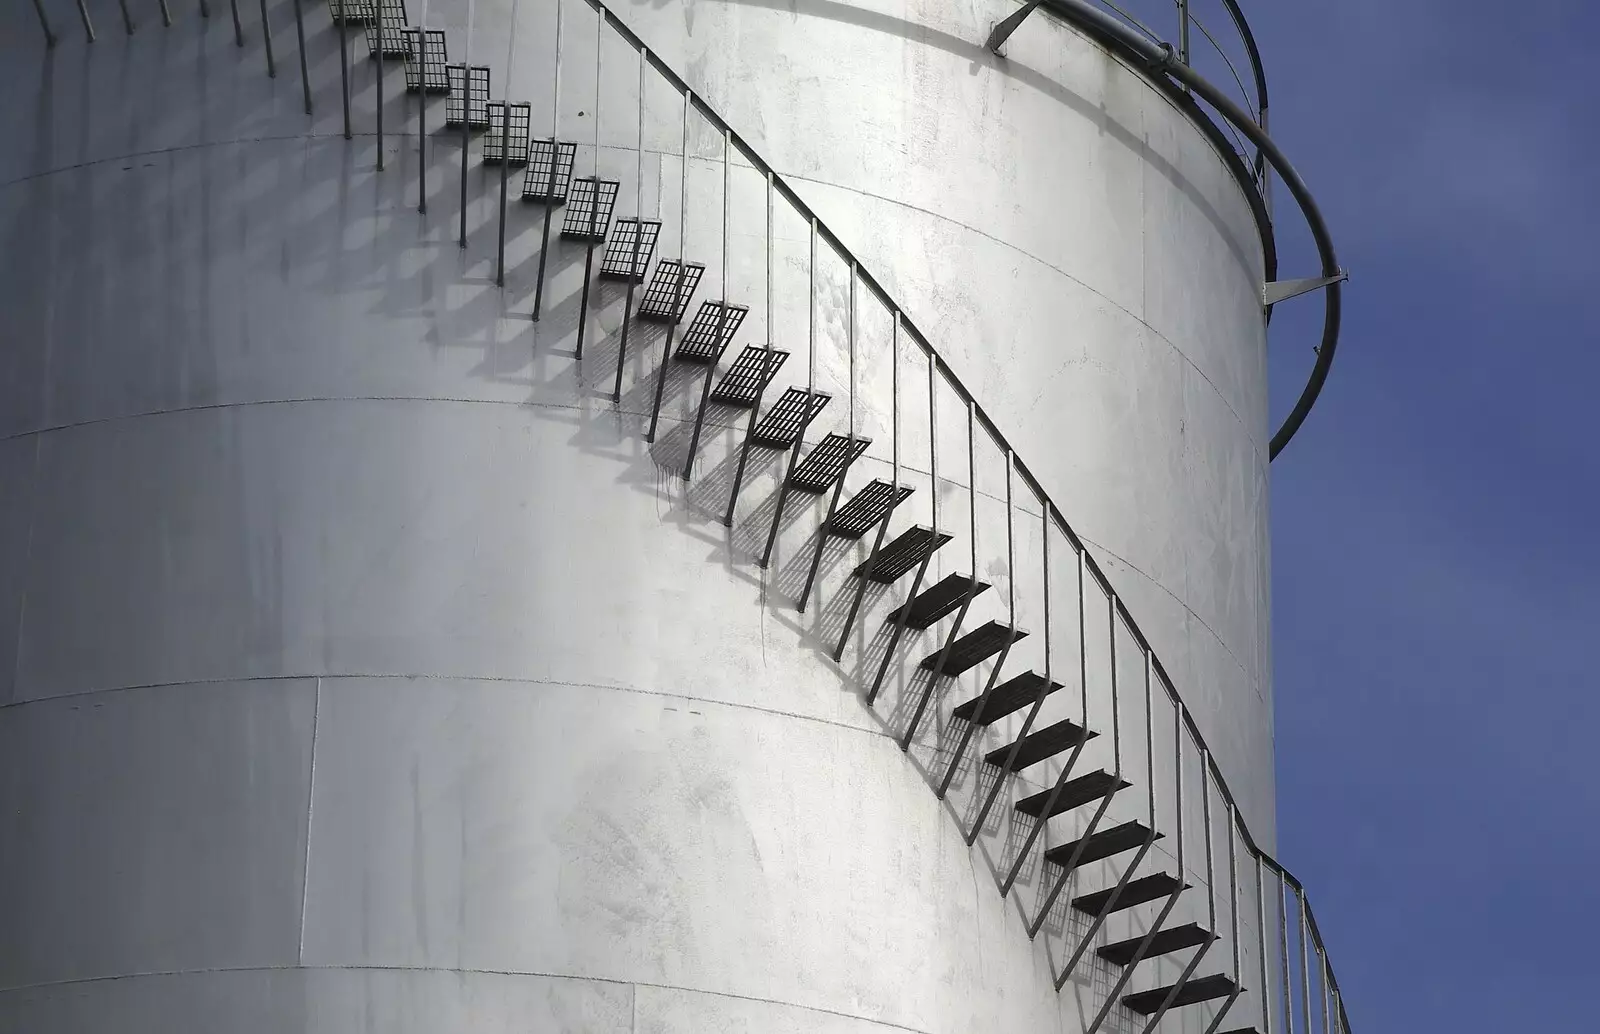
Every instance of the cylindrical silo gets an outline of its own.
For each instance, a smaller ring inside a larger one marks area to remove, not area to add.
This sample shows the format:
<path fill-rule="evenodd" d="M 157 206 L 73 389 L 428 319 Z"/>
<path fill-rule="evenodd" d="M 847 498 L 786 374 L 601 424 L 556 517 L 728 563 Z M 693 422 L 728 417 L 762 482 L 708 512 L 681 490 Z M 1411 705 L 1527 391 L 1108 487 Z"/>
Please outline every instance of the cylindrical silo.
<path fill-rule="evenodd" d="M 52 48 L 25 3 L 5 14 L 0 212 L 0 1032 L 486 1032 L 1139 1031 L 1159 1011 L 1138 993 L 1185 986 L 1161 1031 L 1260 1029 L 1301 975 L 1296 889 L 1275 876 L 1268 627 L 1267 424 L 1261 199 L 1184 99 L 1081 25 L 1040 10 L 997 58 L 983 43 L 1012 2 L 591 3 L 586 0 L 381 0 L 321 0 L 43 0 Z"/>

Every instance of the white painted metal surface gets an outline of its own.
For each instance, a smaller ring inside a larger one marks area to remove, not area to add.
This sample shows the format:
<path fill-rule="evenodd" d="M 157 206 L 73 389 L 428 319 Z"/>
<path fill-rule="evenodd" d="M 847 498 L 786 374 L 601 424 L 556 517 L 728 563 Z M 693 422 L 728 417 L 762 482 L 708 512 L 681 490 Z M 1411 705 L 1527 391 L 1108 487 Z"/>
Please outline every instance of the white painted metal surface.
<path fill-rule="evenodd" d="M 429 215 L 416 211 L 414 103 L 389 69 L 387 170 L 374 171 L 374 71 L 359 33 L 351 37 L 357 139 L 340 139 L 338 44 L 321 4 L 306 4 L 316 115 L 301 113 L 288 3 L 269 6 L 284 68 L 267 80 L 254 17 L 235 49 L 224 4 L 206 22 L 180 2 L 166 31 L 150 10 L 132 39 L 96 4 L 101 40 L 43 54 L 8 22 L 1 123 L 0 230 L 6 347 L 0 350 L 0 981 L 0 1031 L 686 1031 L 1079 1031 L 1109 984 L 1102 969 L 1053 992 L 1067 930 L 1023 934 L 1042 875 L 1035 860 L 1010 900 L 984 886 L 1014 840 L 1009 799 L 1049 783 L 1050 765 L 1029 770 L 970 853 L 957 832 L 973 808 L 970 766 L 942 807 L 922 776 L 953 746 L 947 721 L 927 722 L 908 763 L 888 737 L 908 708 L 902 675 L 873 712 L 858 701 L 895 594 L 872 598 L 840 668 L 827 659 L 863 549 L 829 548 L 814 605 L 793 610 L 821 503 L 794 501 L 770 571 L 756 568 L 780 464 L 758 455 L 731 532 L 718 524 L 743 416 L 717 413 L 690 486 L 678 479 L 695 384 L 672 372 L 663 437 L 642 442 L 661 336 L 635 325 L 621 407 L 609 402 L 622 290 L 606 285 L 582 367 L 571 358 L 583 252 L 560 246 L 540 323 L 529 322 L 541 209 L 512 204 L 506 290 L 493 287 L 497 169 L 471 165 L 468 249 L 455 247 L 458 136 L 430 140 Z M 759 147 L 908 306 L 1088 539 L 1161 654 L 1264 843 L 1273 825 L 1261 261 L 1247 207 L 1210 145 L 1138 76 L 1058 25 L 1015 43 L 1005 67 L 981 57 L 994 8 L 710 5 L 626 7 L 632 26 Z M 719 140 L 693 128 L 687 235 L 678 233 L 677 101 L 647 86 L 644 182 L 636 187 L 637 59 L 614 39 L 601 45 L 600 149 L 581 147 L 577 166 L 622 180 L 618 213 L 663 217 L 662 253 L 707 261 L 706 289 L 753 307 L 738 346 L 767 338 L 794 352 L 782 383 L 815 381 L 837 395 L 820 428 L 867 430 L 876 442 L 850 484 L 894 471 L 918 488 L 904 520 L 929 521 L 926 364 L 908 344 L 891 362 L 886 325 L 861 326 L 848 361 L 843 272 L 824 267 L 813 354 L 806 343 L 807 229 L 781 211 L 775 221 L 773 308 L 766 310 L 762 182 L 735 165 L 724 263 Z M 978 446 L 978 517 L 969 514 L 965 426 L 951 397 L 938 397 L 940 526 L 978 527 L 977 572 L 995 582 L 988 618 L 1016 591 L 1020 669 L 1043 665 L 1039 515 L 1019 505 L 1008 555 L 1003 458 Z M 477 2 L 468 51 L 550 128 L 553 5 Z M 577 2 L 563 7 L 561 136 L 593 145 L 595 18 Z M 1051 541 L 1053 674 L 1077 687 L 1074 559 Z M 1110 695 L 1103 609 L 1087 618 L 1095 766 L 1109 762 Z M 1125 764 L 1144 799 L 1143 715 L 1123 713 Z M 1171 818 L 1170 717 L 1158 710 L 1160 810 Z M 468 4 L 430 0 L 428 21 L 467 41 Z M 970 569 L 965 534 L 937 559 L 933 576 Z M 943 694 L 944 712 L 983 687 L 976 671 Z M 1190 882 L 1204 883 L 1203 843 L 1190 840 Z M 986 734 L 980 751 L 1007 741 L 1021 715 Z M 1203 1018 L 1173 1015 L 1162 1030 L 1203 1030 Z M 1140 671 L 1124 639 L 1118 678 Z M 1161 962 L 1136 987 L 1177 973 Z"/>

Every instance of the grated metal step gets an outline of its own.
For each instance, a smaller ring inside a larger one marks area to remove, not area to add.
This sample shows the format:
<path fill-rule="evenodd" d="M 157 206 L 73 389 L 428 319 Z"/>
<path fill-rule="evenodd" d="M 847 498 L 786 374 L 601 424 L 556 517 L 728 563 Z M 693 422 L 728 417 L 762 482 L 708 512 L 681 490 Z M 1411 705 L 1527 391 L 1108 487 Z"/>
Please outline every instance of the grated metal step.
<path fill-rule="evenodd" d="M 831 398 L 829 394 L 792 386 L 786 389 L 780 399 L 763 417 L 751 434 L 750 439 L 753 444 L 772 449 L 786 449 L 793 446 L 805 429 L 827 405 Z"/>
<path fill-rule="evenodd" d="M 902 609 L 909 608 L 906 626 L 924 631 L 942 618 L 958 609 L 968 592 L 975 598 L 991 587 L 988 583 L 978 582 L 970 576 L 961 574 L 950 574 L 906 604 L 890 613 L 885 620 L 890 623 L 898 623 Z"/>
<path fill-rule="evenodd" d="M 871 439 L 832 432 L 826 435 L 794 470 L 789 479 L 789 486 L 794 490 L 815 494 L 825 492 L 844 476 L 850 466 L 870 445 Z"/>
<path fill-rule="evenodd" d="M 1042 813 L 1053 791 L 1048 788 L 1018 802 L 1015 807 L 1017 811 L 1035 818 L 1050 818 L 1057 814 L 1080 807 L 1131 786 L 1128 782 L 1115 779 L 1110 773 L 1101 770 L 1071 780 L 1064 784 L 1052 810 L 1048 816 Z"/>
<path fill-rule="evenodd" d="M 1174 891 L 1188 888 L 1176 878 L 1165 871 L 1130 881 L 1116 899 L 1113 911 L 1120 911 L 1170 896 Z M 1098 916 L 1115 891 L 1114 887 L 1075 898 L 1071 904 L 1076 911 Z"/>
<path fill-rule="evenodd" d="M 1026 637 L 1028 633 L 991 619 L 984 625 L 962 636 L 951 645 L 947 655 L 942 648 L 924 658 L 918 667 L 933 672 L 935 676 L 958 676 L 1004 649 L 1008 641 L 1014 642 Z M 943 667 L 939 667 L 943 656 Z"/>
<path fill-rule="evenodd" d="M 748 311 L 748 306 L 708 300 L 703 302 L 681 340 L 674 354 L 675 360 L 703 364 L 716 364 L 742 323 Z"/>
<path fill-rule="evenodd" d="M 604 242 L 608 234 L 614 207 L 620 188 L 620 181 L 582 177 L 572 181 L 565 213 L 565 220 L 560 233 L 561 238 L 594 243 Z M 525 160 L 529 149 L 524 143 L 522 152 Z M 513 126 L 513 140 L 517 139 Z"/>
<path fill-rule="evenodd" d="M 724 375 L 709 398 L 716 403 L 744 408 L 752 407 L 789 357 L 790 352 L 756 345 L 746 345 L 733 365 Z"/>
<path fill-rule="evenodd" d="M 566 202 L 571 182 L 575 160 L 576 143 L 541 139 L 530 142 L 529 162 L 525 170 L 520 196 L 523 201 L 560 205 Z"/>
<path fill-rule="evenodd" d="M 998 686 L 990 693 L 988 703 L 984 706 L 980 725 L 987 726 L 1031 704 L 1037 699 L 1045 681 L 1044 677 L 1036 672 L 1030 671 L 1013 678 Z M 953 717 L 971 722 L 977 713 L 982 696 L 971 699 L 957 706 L 952 713 Z M 1063 688 L 1064 684 L 1052 681 L 1049 688 L 1050 693 Z"/>
<path fill-rule="evenodd" d="M 1196 923 L 1189 923 L 1182 926 L 1165 929 L 1157 932 L 1143 958 L 1148 959 L 1205 943 L 1212 935 Z M 1144 939 L 1143 935 L 1106 945 L 1098 949 L 1096 954 L 1115 965 L 1126 967 L 1133 962 L 1134 957 Z"/>
<path fill-rule="evenodd" d="M 1138 821 L 1131 821 L 1107 830 L 1097 832 L 1088 838 L 1078 862 L 1082 866 L 1141 847 L 1151 836 L 1151 830 Z M 1046 850 L 1045 861 L 1064 867 L 1068 865 L 1082 838 Z M 1165 835 L 1157 833 L 1154 839 L 1161 839 Z"/>
<path fill-rule="evenodd" d="M 658 264 L 637 315 L 647 322 L 674 324 L 681 322 L 705 271 L 704 264 L 664 258 Z"/>
<path fill-rule="evenodd" d="M 914 489 L 908 486 L 896 485 L 881 479 L 874 479 L 833 515 L 828 527 L 829 533 L 846 539 L 858 540 L 887 517 L 903 501 L 913 493 Z"/>
<path fill-rule="evenodd" d="M 1020 748 L 1013 763 L 1013 770 L 1017 771 L 1073 748 L 1083 739 L 1096 737 L 1098 733 L 1090 732 L 1086 734 L 1084 728 L 1069 720 L 1064 720 L 1032 733 L 1020 741 Z M 987 764 L 1003 765 L 1014 744 L 1007 744 L 988 753 L 984 759 Z"/>
<path fill-rule="evenodd" d="M 1172 1004 L 1174 1008 L 1230 996 L 1238 986 L 1232 978 L 1222 974 L 1216 974 L 1191 980 L 1184 984 Z M 1159 1009 L 1174 985 L 1140 992 L 1124 996 L 1123 1003 L 1130 1010 L 1141 1015 L 1150 1015 Z"/>
<path fill-rule="evenodd" d="M 613 227 L 614 231 L 603 256 L 599 274 L 602 279 L 643 282 L 652 258 L 661 227 L 660 220 L 643 220 L 631 217 L 618 219 Z M 532 166 L 538 163 L 536 157 L 530 167 L 530 177 Z M 526 197 L 526 178 L 524 198 Z"/>
<path fill-rule="evenodd" d="M 875 583 L 889 585 L 914 569 L 933 553 L 952 540 L 953 536 L 924 526 L 914 526 L 901 534 L 880 552 L 873 567 L 871 580 Z M 854 577 L 865 577 L 869 561 L 861 563 L 852 573 Z"/>

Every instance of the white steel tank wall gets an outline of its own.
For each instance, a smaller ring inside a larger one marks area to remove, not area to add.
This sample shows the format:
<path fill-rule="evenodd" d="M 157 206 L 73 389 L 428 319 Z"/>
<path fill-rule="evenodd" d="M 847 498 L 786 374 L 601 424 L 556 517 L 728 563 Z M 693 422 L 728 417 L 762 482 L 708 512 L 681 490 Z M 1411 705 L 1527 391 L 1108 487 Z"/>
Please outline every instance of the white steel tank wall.
<path fill-rule="evenodd" d="M 729 541 L 641 439 L 651 365 L 634 365 L 619 415 L 595 375 L 570 359 L 578 268 L 564 251 L 543 323 L 526 320 L 533 222 L 513 228 L 509 291 L 493 287 L 493 172 L 473 171 L 470 248 L 454 246 L 455 144 L 434 138 L 432 214 L 416 216 L 414 142 L 389 141 L 389 170 L 375 173 L 373 138 L 338 139 L 336 40 L 319 5 L 307 5 L 317 115 L 301 113 L 288 3 L 273 5 L 280 76 L 266 80 L 257 46 L 236 52 L 221 9 L 207 23 L 175 1 L 176 25 L 121 39 L 114 4 L 94 4 L 101 42 L 65 44 L 45 63 L 18 12 L 9 18 L 0 184 L 7 340 L 0 368 L 0 629 L 0 753 L 0 1030 L 582 1030 L 1080 1030 L 1085 997 L 1051 991 L 1051 964 L 940 807 L 790 606 L 808 521 L 793 524 L 763 585 L 745 525 Z M 1260 838 L 1271 823 L 1270 715 L 1265 684 L 1264 400 L 1253 228 L 1219 158 L 1139 77 L 1059 27 L 1043 30 L 1065 55 L 1031 78 L 979 69 L 945 36 L 979 40 L 997 12 L 896 14 L 922 26 L 912 42 L 883 31 L 880 14 L 699 5 L 621 11 L 787 174 L 902 298 L 1013 439 L 1108 565 L 1199 716 Z M 926 126 L 925 89 L 956 89 L 955 67 L 978 95 L 966 151 L 923 135 L 949 164 L 879 136 L 873 162 L 849 157 L 863 132 L 811 129 L 807 120 L 873 103 L 911 107 L 859 124 Z M 512 96 L 547 101 L 549 7 L 520 3 Z M 504 74 L 509 4 L 478 3 L 470 54 Z M 371 133 L 374 68 L 353 62 L 358 130 Z M 793 280 L 762 332 L 797 341 Z M 986 570 L 1002 515 L 992 483 L 981 506 Z M 564 86 L 563 133 L 583 139 L 582 92 Z M 735 259 L 730 297 L 756 298 L 760 272 Z M 428 22 L 465 29 L 463 5 L 434 0 Z M 734 433 L 716 429 L 701 470 L 721 470 Z M 771 499 L 771 469 L 746 488 L 746 515 Z M 664 158 L 645 202 L 673 208 Z M 787 264 L 804 252 L 804 232 L 779 226 Z M 886 404 L 867 390 L 860 419 L 883 424 Z M 830 563 L 823 583 L 833 601 L 849 564 Z M 389 127 L 407 117 L 391 68 Z M 683 386 L 675 383 L 667 436 L 679 431 Z M 623 139 L 600 159 L 630 173 Z"/>

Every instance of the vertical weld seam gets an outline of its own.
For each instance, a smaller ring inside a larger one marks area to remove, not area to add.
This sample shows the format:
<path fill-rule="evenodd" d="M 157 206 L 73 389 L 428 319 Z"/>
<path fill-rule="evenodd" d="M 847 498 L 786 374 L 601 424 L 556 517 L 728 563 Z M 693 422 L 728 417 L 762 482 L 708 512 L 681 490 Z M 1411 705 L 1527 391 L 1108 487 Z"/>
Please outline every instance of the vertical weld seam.
<path fill-rule="evenodd" d="M 304 964 L 311 856 L 312 812 L 314 805 L 315 772 L 317 743 L 320 721 L 320 705 L 322 676 L 316 678 L 311 753 L 308 779 L 306 841 L 302 879 L 302 896 L 297 964 Z"/>
<path fill-rule="evenodd" d="M 13 631 L 14 654 L 11 686 L 7 698 L 7 702 L 15 702 L 19 698 L 22 651 L 22 640 L 28 593 L 28 575 L 31 568 L 31 557 L 39 504 L 42 443 L 43 435 L 35 433 L 30 475 L 27 525 L 23 555 L 18 570 L 19 599 L 18 604 L 19 611 Z"/>

